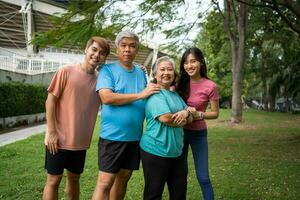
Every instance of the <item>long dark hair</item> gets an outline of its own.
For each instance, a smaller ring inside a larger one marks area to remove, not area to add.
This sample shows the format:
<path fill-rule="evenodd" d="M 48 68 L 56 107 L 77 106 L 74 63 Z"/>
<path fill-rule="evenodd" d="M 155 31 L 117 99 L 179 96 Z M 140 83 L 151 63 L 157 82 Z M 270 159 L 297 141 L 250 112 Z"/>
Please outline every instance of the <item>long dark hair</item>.
<path fill-rule="evenodd" d="M 186 61 L 189 54 L 192 54 L 200 63 L 200 76 L 208 79 L 207 73 L 207 69 L 205 60 L 202 51 L 198 48 L 196 47 L 192 47 L 187 49 L 182 56 L 180 64 L 180 70 L 177 88 L 177 91 L 179 94 L 183 99 L 186 103 L 188 96 L 189 98 L 190 90 L 190 77 L 187 73 L 184 68 L 184 64 Z"/>

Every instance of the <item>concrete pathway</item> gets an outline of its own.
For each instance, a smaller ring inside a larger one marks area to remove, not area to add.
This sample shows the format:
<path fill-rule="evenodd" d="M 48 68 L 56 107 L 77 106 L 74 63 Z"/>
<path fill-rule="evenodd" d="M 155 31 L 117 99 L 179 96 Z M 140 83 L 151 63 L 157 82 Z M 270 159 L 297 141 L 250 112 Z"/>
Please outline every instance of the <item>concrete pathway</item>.
<path fill-rule="evenodd" d="M 0 134 L 0 147 L 5 145 L 8 144 L 21 140 L 25 139 L 33 135 L 35 135 L 43 132 L 46 131 L 46 124 L 41 124 L 43 125 L 39 125 L 22 129 L 21 129 L 3 134 Z"/>

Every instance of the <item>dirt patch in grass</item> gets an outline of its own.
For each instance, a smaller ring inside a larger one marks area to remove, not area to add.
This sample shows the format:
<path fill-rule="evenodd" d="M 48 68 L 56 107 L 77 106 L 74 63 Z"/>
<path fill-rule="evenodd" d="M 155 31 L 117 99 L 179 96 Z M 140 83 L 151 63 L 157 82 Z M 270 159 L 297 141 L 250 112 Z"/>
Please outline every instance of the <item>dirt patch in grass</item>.
<path fill-rule="evenodd" d="M 297 118 L 293 119 L 287 119 L 283 120 L 278 123 L 278 127 L 285 128 L 300 128 L 300 118 Z"/>
<path fill-rule="evenodd" d="M 257 126 L 246 122 L 238 123 L 240 124 L 234 123 L 233 123 L 229 120 L 207 120 L 206 122 L 209 128 L 217 127 L 222 128 L 229 128 L 237 130 L 255 130 L 259 127 Z"/>
<path fill-rule="evenodd" d="M 256 130 L 262 128 L 270 128 L 274 127 L 274 123 L 277 128 L 300 128 L 300 117 L 299 119 L 297 118 L 298 119 L 279 121 L 281 122 L 267 123 L 259 124 L 255 124 L 245 121 L 244 121 L 241 123 L 233 123 L 229 120 L 206 120 L 206 122 L 209 128 L 212 127 L 226 128 L 230 128 L 236 130 Z"/>
<path fill-rule="evenodd" d="M 300 135 L 294 135 L 296 136 L 285 137 L 285 141 L 286 140 L 290 143 L 300 144 Z"/>

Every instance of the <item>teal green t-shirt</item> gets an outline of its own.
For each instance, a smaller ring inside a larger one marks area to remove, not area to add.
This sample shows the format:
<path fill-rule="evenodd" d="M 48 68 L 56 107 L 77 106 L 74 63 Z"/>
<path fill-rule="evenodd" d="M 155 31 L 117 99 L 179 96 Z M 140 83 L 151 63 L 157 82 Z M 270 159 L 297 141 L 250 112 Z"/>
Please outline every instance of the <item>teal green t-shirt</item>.
<path fill-rule="evenodd" d="M 169 91 L 170 90 L 161 89 L 160 93 L 155 94 L 148 98 L 145 109 L 146 109 L 146 123 L 147 121 L 146 129 L 141 139 L 140 144 L 141 148 L 145 151 L 152 154 L 163 157 L 177 157 L 181 155 L 183 146 L 183 129 L 166 125 L 159 121 L 158 117 L 164 114 L 171 113 L 175 113 L 184 109 L 185 109 L 186 105 L 179 95 L 175 92 Z"/>

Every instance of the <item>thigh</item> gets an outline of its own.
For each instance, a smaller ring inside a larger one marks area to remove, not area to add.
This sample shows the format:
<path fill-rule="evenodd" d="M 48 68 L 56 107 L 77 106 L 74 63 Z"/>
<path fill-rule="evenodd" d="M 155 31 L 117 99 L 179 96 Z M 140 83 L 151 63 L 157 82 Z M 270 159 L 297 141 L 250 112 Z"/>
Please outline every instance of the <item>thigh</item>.
<path fill-rule="evenodd" d="M 86 150 L 80 150 L 78 151 L 67 151 L 67 161 L 65 167 L 68 171 L 74 174 L 81 174 L 83 172 L 85 163 L 86 154 Z"/>
<path fill-rule="evenodd" d="M 116 175 L 116 180 L 117 180 L 127 183 L 129 180 L 132 174 L 132 171 L 127 169 L 120 169 L 118 173 Z"/>
<path fill-rule="evenodd" d="M 46 146 L 45 159 L 45 169 L 46 169 L 48 174 L 55 175 L 59 175 L 63 174 L 64 169 L 66 161 L 66 156 L 67 158 L 66 152 L 60 149 L 59 149 L 57 153 L 53 155 L 53 153 L 52 155 L 47 147 Z"/>
<path fill-rule="evenodd" d="M 192 150 L 195 166 L 196 172 L 198 176 L 199 177 L 203 178 L 207 178 L 208 176 L 208 148 L 207 135 L 207 131 L 205 130 L 203 131 L 201 131 L 197 134 L 193 135 L 193 139 L 190 142 L 190 143 Z"/>
<path fill-rule="evenodd" d="M 52 187 L 56 187 L 56 189 L 59 185 L 63 176 L 63 174 L 56 175 L 50 174 L 48 172 L 47 177 L 47 184 L 51 186 Z"/>
<path fill-rule="evenodd" d="M 69 171 L 67 171 L 67 178 L 68 184 L 78 183 L 80 178 L 80 174 L 76 173 L 73 173 Z"/>
<path fill-rule="evenodd" d="M 99 182 L 96 184 L 100 184 L 109 187 L 107 188 L 111 188 L 115 180 L 117 174 L 110 173 L 102 171 L 99 171 L 98 178 L 97 182 Z"/>
<path fill-rule="evenodd" d="M 185 165 L 184 162 L 184 156 L 182 153 L 182 155 L 176 158 L 171 158 L 171 166 L 169 172 L 169 176 L 171 179 L 169 180 L 177 180 L 178 182 L 179 183 L 184 185 L 187 181 L 186 180 L 186 172 L 183 170 Z"/>
<path fill-rule="evenodd" d="M 140 151 L 139 142 L 127 142 L 125 150 L 122 156 L 122 160 L 121 167 L 122 169 L 133 170 L 137 170 L 139 169 L 140 159 Z"/>
<path fill-rule="evenodd" d="M 120 170 L 122 162 L 123 155 L 125 151 L 126 147 L 123 142 L 117 142 L 104 139 L 100 138 L 98 144 L 98 161 L 99 171 L 115 174 Z"/>
<path fill-rule="evenodd" d="M 186 199 L 187 183 L 187 171 L 184 170 L 185 166 L 184 159 L 184 155 L 181 155 L 180 157 L 172 159 L 171 169 L 169 174 L 167 182 L 171 200 L 182 200 Z"/>
<path fill-rule="evenodd" d="M 144 191 L 144 199 L 161 199 L 161 198 L 164 188 L 165 183 L 166 183 L 170 168 L 171 164 L 169 160 L 166 158 L 159 157 L 141 150 L 141 156 L 142 164 L 144 175 L 145 186 Z"/>
<path fill-rule="evenodd" d="M 190 139 L 188 135 L 189 133 L 189 131 L 184 129 L 184 146 L 182 151 L 183 159 L 184 169 L 187 175 L 188 171 L 188 156 L 189 148 L 190 144 L 189 146 Z"/>

